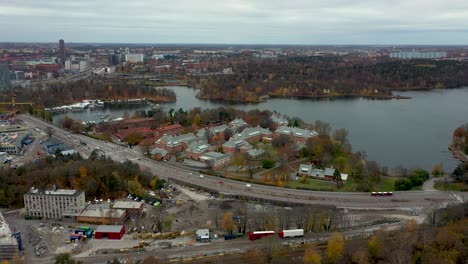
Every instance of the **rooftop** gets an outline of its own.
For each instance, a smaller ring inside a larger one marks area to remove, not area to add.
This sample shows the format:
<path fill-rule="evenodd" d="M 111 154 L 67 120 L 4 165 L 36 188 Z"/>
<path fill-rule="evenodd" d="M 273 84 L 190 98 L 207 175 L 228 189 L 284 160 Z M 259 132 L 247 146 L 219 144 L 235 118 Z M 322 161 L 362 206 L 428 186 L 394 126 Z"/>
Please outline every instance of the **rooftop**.
<path fill-rule="evenodd" d="M 80 215 L 80 217 L 94 217 L 113 218 L 120 218 L 125 214 L 125 210 L 117 209 L 94 209 L 88 210 L 90 209 L 85 209 Z"/>
<path fill-rule="evenodd" d="M 30 191 L 26 194 L 31 195 L 49 195 L 68 196 L 77 196 L 84 192 L 80 191 L 79 191 L 72 189 L 58 189 L 44 190 L 31 187 Z"/>
<path fill-rule="evenodd" d="M 113 206 L 113 208 L 118 209 L 139 209 L 143 204 L 142 202 L 130 201 L 117 201 Z"/>
<path fill-rule="evenodd" d="M 100 225 L 96 228 L 95 232 L 101 232 L 106 233 L 110 232 L 114 233 L 115 232 L 120 233 L 123 227 L 122 225 Z"/>

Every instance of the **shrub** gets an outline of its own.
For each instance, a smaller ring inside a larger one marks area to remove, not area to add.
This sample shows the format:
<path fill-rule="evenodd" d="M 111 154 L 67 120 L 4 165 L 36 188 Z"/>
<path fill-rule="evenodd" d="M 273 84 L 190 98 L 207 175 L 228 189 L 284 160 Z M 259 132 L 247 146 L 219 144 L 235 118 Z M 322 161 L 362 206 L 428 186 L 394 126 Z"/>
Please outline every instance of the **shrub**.
<path fill-rule="evenodd" d="M 396 181 L 395 180 L 394 186 L 396 191 L 402 191 L 409 190 L 413 187 L 412 182 L 408 179 L 400 179 Z"/>

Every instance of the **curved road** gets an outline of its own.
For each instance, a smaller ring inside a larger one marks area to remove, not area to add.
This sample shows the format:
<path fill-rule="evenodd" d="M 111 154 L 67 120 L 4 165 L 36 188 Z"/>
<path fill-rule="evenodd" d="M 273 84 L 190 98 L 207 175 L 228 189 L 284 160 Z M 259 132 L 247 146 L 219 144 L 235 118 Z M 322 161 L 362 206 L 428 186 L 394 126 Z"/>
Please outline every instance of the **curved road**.
<path fill-rule="evenodd" d="M 468 197 L 465 193 L 443 192 L 434 190 L 429 186 L 433 181 L 429 182 L 424 191 L 416 191 L 394 192 L 394 196 L 386 197 L 371 197 L 369 193 L 347 192 L 325 192 L 300 190 L 253 184 L 248 188 L 244 182 L 204 175 L 202 179 L 196 171 L 178 167 L 174 165 L 149 159 L 132 149 L 123 147 L 119 145 L 94 139 L 80 134 L 72 134 L 65 130 L 28 115 L 19 115 L 20 119 L 30 126 L 44 130 L 48 127 L 54 127 L 54 137 L 69 143 L 75 139 L 86 143 L 93 148 L 98 148 L 107 156 L 118 162 L 129 160 L 140 165 L 142 169 L 166 179 L 171 178 L 206 189 L 210 189 L 222 193 L 226 193 L 250 198 L 306 205 L 325 205 L 336 206 L 340 208 L 359 209 L 402 209 L 406 210 L 421 209 L 434 206 L 445 206 L 450 203 L 458 203 L 466 201 Z"/>

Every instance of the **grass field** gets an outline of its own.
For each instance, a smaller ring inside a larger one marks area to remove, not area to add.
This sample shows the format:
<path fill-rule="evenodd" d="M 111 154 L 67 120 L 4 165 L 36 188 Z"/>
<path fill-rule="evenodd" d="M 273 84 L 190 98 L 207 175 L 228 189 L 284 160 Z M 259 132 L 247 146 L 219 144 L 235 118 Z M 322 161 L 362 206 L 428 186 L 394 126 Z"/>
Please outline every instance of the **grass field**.
<path fill-rule="evenodd" d="M 398 178 L 388 177 L 381 177 L 381 182 L 375 187 L 377 188 L 376 191 L 394 191 L 394 183 L 397 179 Z"/>
<path fill-rule="evenodd" d="M 468 191 L 468 184 L 466 184 L 462 182 L 450 183 L 440 182 L 436 182 L 435 185 L 434 184 L 435 189 L 447 191 Z"/>
<path fill-rule="evenodd" d="M 307 183 L 302 183 L 298 181 L 290 181 L 287 187 L 295 189 L 303 189 L 321 191 L 337 191 L 338 189 L 335 183 L 329 181 L 310 179 L 309 178 Z"/>
<path fill-rule="evenodd" d="M 97 133 L 95 134 L 89 134 L 89 136 L 96 139 L 105 141 L 112 142 L 112 140 L 108 135 L 101 133 Z"/>

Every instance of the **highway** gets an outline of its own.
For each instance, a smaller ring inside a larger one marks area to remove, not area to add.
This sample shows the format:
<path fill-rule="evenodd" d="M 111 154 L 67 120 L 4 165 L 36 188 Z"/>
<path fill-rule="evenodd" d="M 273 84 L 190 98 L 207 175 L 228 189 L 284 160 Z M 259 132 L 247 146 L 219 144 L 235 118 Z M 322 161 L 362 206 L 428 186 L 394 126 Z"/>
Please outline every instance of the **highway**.
<path fill-rule="evenodd" d="M 254 184 L 249 187 L 243 182 L 205 175 L 202 179 L 196 170 L 191 170 L 184 168 L 180 168 L 175 165 L 148 159 L 133 149 L 128 148 L 115 144 L 94 139 L 80 134 L 75 134 L 41 120 L 28 115 L 19 115 L 18 118 L 22 120 L 29 126 L 44 130 L 48 127 L 54 127 L 53 136 L 67 143 L 76 140 L 84 142 L 91 148 L 97 148 L 105 155 L 118 162 L 129 160 L 139 165 L 142 169 L 162 178 L 173 178 L 185 183 L 205 189 L 241 196 L 251 199 L 265 200 L 306 205 L 324 205 L 335 206 L 339 208 L 371 210 L 387 209 L 413 210 L 420 211 L 426 208 L 445 206 L 451 203 L 463 203 L 468 198 L 467 193 L 447 192 L 436 191 L 429 186 L 428 190 L 416 191 L 394 192 L 394 196 L 380 197 L 371 197 L 369 193 L 349 192 L 325 192 L 300 190 Z"/>

